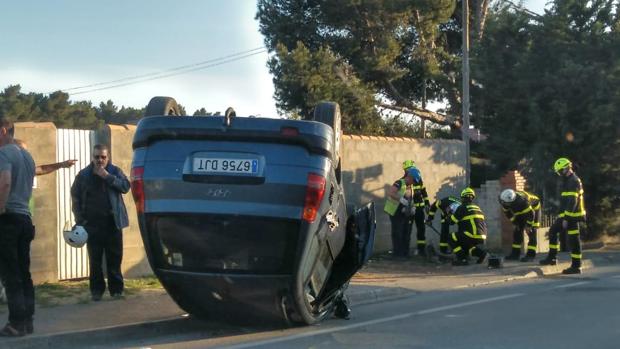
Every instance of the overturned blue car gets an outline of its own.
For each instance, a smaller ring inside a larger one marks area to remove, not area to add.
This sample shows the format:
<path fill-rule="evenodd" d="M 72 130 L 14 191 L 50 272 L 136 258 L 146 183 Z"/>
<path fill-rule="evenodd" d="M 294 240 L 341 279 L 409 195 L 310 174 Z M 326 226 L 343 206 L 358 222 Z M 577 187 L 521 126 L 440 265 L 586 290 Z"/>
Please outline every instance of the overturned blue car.
<path fill-rule="evenodd" d="M 223 116 L 181 116 L 176 101 L 168 97 L 154 97 L 147 107 L 145 117 L 139 122 L 133 141 L 134 154 L 131 171 L 132 191 L 136 205 L 141 234 L 151 267 L 170 295 L 184 311 L 199 317 L 253 320 L 281 319 L 291 324 L 314 324 L 332 315 L 348 317 L 345 293 L 349 280 L 367 261 L 372 251 L 375 229 L 375 211 L 372 203 L 356 208 L 347 206 L 341 181 L 340 112 L 337 103 L 323 102 L 317 105 L 311 120 L 296 120 L 238 117 L 230 107 Z"/>

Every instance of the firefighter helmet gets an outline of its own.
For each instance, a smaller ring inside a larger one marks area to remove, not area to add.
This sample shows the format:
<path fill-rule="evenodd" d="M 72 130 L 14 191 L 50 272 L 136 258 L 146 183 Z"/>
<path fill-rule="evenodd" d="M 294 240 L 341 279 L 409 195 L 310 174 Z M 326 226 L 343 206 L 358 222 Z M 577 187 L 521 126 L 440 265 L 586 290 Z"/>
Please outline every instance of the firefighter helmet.
<path fill-rule="evenodd" d="M 67 231 L 63 231 L 63 236 L 66 243 L 73 247 L 80 248 L 84 246 L 88 239 L 88 234 L 84 227 L 79 225 L 75 225 L 72 229 Z"/>
<path fill-rule="evenodd" d="M 419 170 L 415 167 L 414 167 L 407 169 L 407 174 L 411 176 L 414 180 L 416 182 L 420 182 L 422 178 L 421 179 L 421 174 Z"/>
<path fill-rule="evenodd" d="M 569 159 L 562 157 L 563 158 L 558 158 L 555 162 L 553 167 L 555 172 L 560 175 L 560 171 L 566 168 L 570 168 L 572 165 L 571 161 Z"/>
<path fill-rule="evenodd" d="M 412 167 L 416 168 L 415 167 L 415 162 L 412 160 L 405 160 L 402 165 L 403 166 L 403 170 L 406 170 Z"/>
<path fill-rule="evenodd" d="M 500 201 L 507 203 L 512 203 L 516 198 L 516 194 L 514 190 L 510 189 L 506 189 L 502 191 L 500 195 Z"/>
<path fill-rule="evenodd" d="M 461 198 L 471 198 L 471 199 L 475 198 L 475 192 L 472 188 L 468 187 L 464 189 L 463 189 L 461 193 Z"/>

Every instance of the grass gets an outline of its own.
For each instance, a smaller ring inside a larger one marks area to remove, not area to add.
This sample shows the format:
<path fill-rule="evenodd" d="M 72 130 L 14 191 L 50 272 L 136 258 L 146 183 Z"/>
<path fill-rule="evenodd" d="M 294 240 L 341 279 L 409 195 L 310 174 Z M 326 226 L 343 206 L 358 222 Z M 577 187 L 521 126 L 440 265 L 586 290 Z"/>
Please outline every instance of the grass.
<path fill-rule="evenodd" d="M 72 304 L 84 304 L 90 302 L 90 293 L 88 280 L 80 280 L 76 281 L 62 281 L 54 283 L 46 283 L 35 286 L 35 301 L 37 306 L 42 307 L 49 307 Z M 164 290 L 157 278 L 153 276 L 139 278 L 125 279 L 125 296 L 137 296 L 144 292 L 156 290 Z M 0 302 L 0 313 L 7 312 L 7 305 Z"/>

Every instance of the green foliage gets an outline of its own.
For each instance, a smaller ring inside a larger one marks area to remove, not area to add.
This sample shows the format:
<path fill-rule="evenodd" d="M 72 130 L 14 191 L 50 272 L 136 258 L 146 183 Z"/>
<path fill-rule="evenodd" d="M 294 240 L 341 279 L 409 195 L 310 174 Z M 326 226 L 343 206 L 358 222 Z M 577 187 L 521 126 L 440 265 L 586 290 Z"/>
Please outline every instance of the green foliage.
<path fill-rule="evenodd" d="M 571 159 L 585 186 L 590 233 L 618 232 L 617 209 L 620 199 L 620 157 L 616 147 L 620 144 L 620 32 L 618 13 L 613 11 L 614 0 L 583 1 L 579 0 L 556 0 L 550 10 L 535 21 L 526 14 L 512 11 L 506 8 L 495 8 L 487 22 L 486 34 L 476 52 L 471 74 L 479 86 L 473 93 L 474 121 L 488 137 L 485 151 L 501 171 L 519 167 L 539 190 L 555 197 L 557 179 L 550 169 L 556 157 L 565 156 Z"/>
<path fill-rule="evenodd" d="M 121 124 L 136 123 L 144 114 L 145 108 L 138 109 L 123 106 L 119 109 L 111 100 L 94 107 L 90 102 L 83 101 L 69 102 L 69 94 L 59 91 L 47 95 L 40 93 L 22 93 L 20 85 L 7 86 L 0 94 L 0 117 L 8 117 L 14 122 L 24 122 L 28 121 L 39 122 L 52 122 L 59 128 L 90 129 L 97 129 L 106 124 Z M 187 115 L 184 107 L 179 105 L 181 113 Z M 210 116 L 203 107 L 199 110 Z"/>
<path fill-rule="evenodd" d="M 376 106 L 386 104 L 411 112 L 416 105 L 421 105 L 424 85 L 429 100 L 446 100 L 451 106 L 447 110 L 454 110 L 458 101 L 458 55 L 454 47 L 460 45 L 460 40 L 452 40 L 459 21 L 455 16 L 456 0 L 374 0 L 361 2 L 356 0 L 331 1 L 325 0 L 259 0 L 257 16 L 266 45 L 274 55 L 269 64 L 275 86 L 277 105 L 282 114 L 308 116 L 315 101 L 334 100 L 342 106 L 344 119 L 343 130 L 348 133 L 393 134 L 393 120 L 382 120 Z M 400 135 L 407 135 L 409 130 L 401 129 Z"/>

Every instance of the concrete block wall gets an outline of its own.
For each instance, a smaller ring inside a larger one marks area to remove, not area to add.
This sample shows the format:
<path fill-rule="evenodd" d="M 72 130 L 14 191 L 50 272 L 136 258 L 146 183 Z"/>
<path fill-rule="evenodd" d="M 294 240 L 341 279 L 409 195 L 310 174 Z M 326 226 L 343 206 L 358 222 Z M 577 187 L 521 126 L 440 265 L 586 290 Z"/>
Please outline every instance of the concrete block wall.
<path fill-rule="evenodd" d="M 421 171 L 431 202 L 438 198 L 450 195 L 458 196 L 465 184 L 465 172 L 466 160 L 464 143 L 457 140 L 437 140 L 345 135 L 343 139 L 343 181 L 348 204 L 360 205 L 372 200 L 376 203 L 377 217 L 377 232 L 375 246 L 375 252 L 382 252 L 391 250 L 391 227 L 389 217 L 383 210 L 388 188 L 403 175 L 402 162 L 408 159 L 414 160 Z M 438 240 L 435 233 L 427 228 L 426 239 L 432 242 Z M 414 228 L 412 241 L 415 241 L 415 226 Z"/>
<path fill-rule="evenodd" d="M 490 181 L 486 181 L 480 188 L 476 188 L 476 199 L 475 201 L 484 213 L 488 231 L 487 234 L 486 246 L 490 251 L 502 251 L 502 227 L 501 222 L 503 214 L 497 200 L 501 189 L 499 180 L 492 180 Z"/>
<path fill-rule="evenodd" d="M 33 222 L 36 228 L 35 239 L 31 245 L 31 272 L 34 282 L 38 284 L 46 282 L 57 281 L 58 277 L 58 257 L 57 218 L 58 214 L 57 199 L 57 174 L 54 172 L 49 174 L 36 177 L 33 190 L 33 198 L 35 206 L 33 214 Z M 25 141 L 29 150 L 37 165 L 56 163 L 56 126 L 50 122 L 37 123 L 31 122 L 15 123 L 15 138 Z"/>

